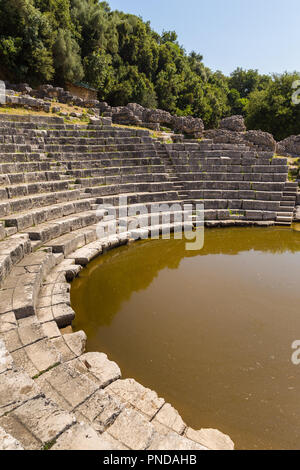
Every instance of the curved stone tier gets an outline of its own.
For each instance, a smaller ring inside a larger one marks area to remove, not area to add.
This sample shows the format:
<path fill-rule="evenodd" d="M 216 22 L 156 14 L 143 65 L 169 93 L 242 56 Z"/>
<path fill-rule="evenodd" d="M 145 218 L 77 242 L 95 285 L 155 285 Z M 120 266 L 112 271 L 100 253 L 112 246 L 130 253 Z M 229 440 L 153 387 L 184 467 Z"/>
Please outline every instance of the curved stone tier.
<path fill-rule="evenodd" d="M 0 116 L 0 283 L 0 449 L 157 449 L 172 450 L 233 449 L 233 444 L 229 437 L 215 430 L 194 431 L 185 424 L 177 412 L 153 391 L 145 388 L 132 379 L 122 380 L 119 367 L 102 353 L 85 353 L 85 332 L 67 333 L 63 329 L 72 324 L 75 315 L 70 305 L 69 284 L 86 264 L 101 253 L 149 234 L 150 227 L 110 234 L 110 219 L 107 206 L 116 203 L 120 195 L 127 196 L 127 208 L 138 210 L 141 204 L 176 203 L 178 213 L 185 203 L 204 204 L 206 225 L 291 224 L 297 193 L 297 185 L 287 182 L 287 159 L 278 159 L 264 152 L 257 153 L 242 145 L 215 145 L 210 141 L 164 145 L 152 139 L 147 131 L 112 127 L 109 118 L 90 125 L 67 125 L 59 117 Z M 160 214 L 155 227 L 158 232 L 181 230 L 183 225 L 192 229 L 198 218 L 192 213 L 189 221 L 181 222 L 171 212 L 168 224 Z M 119 227 L 140 217 L 126 216 L 117 211 L 117 223 Z M 99 226 L 104 234 L 99 239 Z"/>

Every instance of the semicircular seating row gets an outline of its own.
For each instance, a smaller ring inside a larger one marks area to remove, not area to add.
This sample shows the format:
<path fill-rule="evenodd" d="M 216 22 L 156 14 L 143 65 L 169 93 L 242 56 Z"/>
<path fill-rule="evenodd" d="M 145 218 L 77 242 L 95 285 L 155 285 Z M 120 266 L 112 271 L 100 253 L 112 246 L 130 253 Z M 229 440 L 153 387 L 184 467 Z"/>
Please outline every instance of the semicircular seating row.
<path fill-rule="evenodd" d="M 192 212 L 188 221 L 178 222 L 177 216 L 184 204 L 204 204 L 206 225 L 291 223 L 298 186 L 287 182 L 287 161 L 243 146 L 215 145 L 210 141 L 164 145 L 152 139 L 148 131 L 113 127 L 109 119 L 103 118 L 99 125 L 65 124 L 62 118 L 0 115 L 0 284 L 0 448 L 57 449 L 231 449 L 233 444 L 229 437 L 214 430 L 194 431 L 185 424 L 177 412 L 154 392 L 131 380 L 122 380 L 119 367 L 102 353 L 85 353 L 85 336 L 83 332 L 65 334 L 62 330 L 73 322 L 74 316 L 70 303 L 69 284 L 86 264 L 101 253 L 140 237 L 148 236 L 151 227 L 161 233 L 166 229 L 177 230 L 184 226 L 192 229 L 198 217 Z M 155 219 L 140 214 L 142 205 L 149 209 L 159 203 L 177 204 L 168 221 L 154 210 Z M 126 202 L 116 212 L 118 226 L 123 228 L 117 233 L 111 233 L 111 218 L 108 205 L 117 205 L 120 195 L 126 196 Z M 137 228 L 127 230 L 127 222 L 135 223 Z M 124 217 L 124 208 L 130 211 Z M 99 239 L 99 226 L 103 235 Z"/>

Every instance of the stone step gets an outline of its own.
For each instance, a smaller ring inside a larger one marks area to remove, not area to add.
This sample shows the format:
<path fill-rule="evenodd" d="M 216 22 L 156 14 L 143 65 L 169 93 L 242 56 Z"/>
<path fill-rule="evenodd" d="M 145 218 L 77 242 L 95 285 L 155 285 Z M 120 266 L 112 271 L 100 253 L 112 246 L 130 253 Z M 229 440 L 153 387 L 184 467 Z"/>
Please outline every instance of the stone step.
<path fill-rule="evenodd" d="M 56 238 L 46 243 L 46 246 L 51 249 L 53 253 L 62 253 L 66 257 L 71 253 L 91 242 L 96 241 L 97 237 L 97 229 L 99 229 L 99 224 L 95 225 L 90 225 L 87 227 L 66 234 Z M 102 224 L 103 228 L 107 231 L 111 225 L 109 222 Z"/>
<path fill-rule="evenodd" d="M 43 150 L 48 153 L 61 152 L 63 151 L 65 155 L 69 153 L 78 153 L 85 152 L 89 153 L 104 152 L 121 152 L 136 151 L 138 147 L 139 151 L 150 150 L 148 151 L 154 150 L 153 144 L 139 144 L 138 146 L 136 144 L 127 144 L 95 145 L 57 145 L 45 144 L 44 148 Z M 3 151 L 9 152 L 13 152 L 17 151 L 21 152 L 23 151 L 27 152 L 31 152 L 31 146 L 11 145 L 7 145 L 3 145 Z"/>
<path fill-rule="evenodd" d="M 0 185 L 3 186 L 7 184 L 14 185 L 14 184 L 31 183 L 35 182 L 36 183 L 51 181 L 57 181 L 61 180 L 64 175 L 62 175 L 57 171 L 36 171 L 32 172 L 10 173 L 2 176 L 0 173 Z"/>
<path fill-rule="evenodd" d="M 292 217 L 286 216 L 277 216 L 276 221 L 276 222 L 281 224 L 282 223 L 287 225 L 291 225 L 292 221 Z"/>
<path fill-rule="evenodd" d="M 17 173 L 23 173 L 28 174 L 26 173 L 41 172 L 49 172 L 51 169 L 51 162 L 45 162 L 32 162 L 6 163 L 0 164 L 0 173 L 7 174 L 7 175 Z"/>
<path fill-rule="evenodd" d="M 67 169 L 66 173 L 71 176 L 75 178 L 80 178 L 100 176 L 130 175 L 135 175 L 160 174 L 165 174 L 163 165 L 158 165 L 122 166 L 103 167 L 87 168 L 83 162 L 80 166 L 79 164 L 78 167 L 82 166 L 82 168 L 74 169 Z M 174 177 L 176 181 L 178 177 Z"/>
<path fill-rule="evenodd" d="M 68 191 L 69 189 L 70 180 L 56 180 L 52 181 L 21 184 L 13 184 L 6 186 L 0 187 L 0 200 L 2 201 L 8 198 L 9 199 L 18 198 L 24 196 L 31 196 L 35 195 L 39 193 L 44 193 L 64 191 Z"/>
<path fill-rule="evenodd" d="M 166 191 L 160 192 L 156 191 L 154 192 L 126 193 L 112 194 L 108 195 L 104 195 L 103 192 L 98 190 L 100 188 L 94 188 L 91 192 L 92 196 L 97 196 L 97 201 L 100 204 L 111 204 L 115 206 L 119 205 L 120 197 L 124 206 L 128 204 L 148 203 L 150 202 L 155 203 L 162 203 L 165 201 L 174 200 L 178 200 L 178 193 L 175 191 Z"/>
<path fill-rule="evenodd" d="M 22 235 L 14 235 L 9 238 L 4 240 L 0 242 L 0 286 L 2 285 L 14 266 L 22 260 L 24 256 L 31 252 L 31 244 L 28 235 L 24 234 Z M 0 309 L 1 312 L 1 306 Z"/>
<path fill-rule="evenodd" d="M 184 202 L 177 199 L 178 200 L 165 200 L 161 202 L 155 202 L 133 203 L 129 205 L 116 205 L 114 208 L 114 213 L 117 218 L 122 217 L 130 217 L 138 215 L 142 213 L 146 209 L 148 213 L 155 213 L 159 211 L 167 211 L 171 210 L 176 211 L 180 211 L 184 209 Z M 101 197 L 95 200 L 98 204 L 95 205 L 95 210 L 100 210 L 99 205 L 100 204 L 101 209 L 109 212 L 111 208 L 111 202 L 117 202 L 118 204 L 118 199 L 104 198 L 108 202 L 107 206 Z"/>
<path fill-rule="evenodd" d="M 17 320 L 35 315 L 37 298 L 41 284 L 45 275 L 54 267 L 56 260 L 52 254 L 43 252 L 37 252 L 26 256 L 13 267 L 11 272 L 3 284 L 0 292 L 1 306 L 3 313 L 13 312 Z"/>
<path fill-rule="evenodd" d="M 120 145 L 138 145 L 143 144 L 154 143 L 150 137 L 135 137 L 137 136 L 120 137 L 116 136 L 107 138 L 103 137 L 91 137 L 93 136 L 85 137 L 61 137 L 63 136 L 55 137 L 50 137 L 46 136 L 42 139 L 46 145 L 75 145 L 102 146 L 111 145 L 115 146 Z"/>
<path fill-rule="evenodd" d="M 285 186 L 287 190 L 288 189 L 289 190 L 294 189 L 298 190 L 298 183 L 294 182 L 287 182 Z"/>
<path fill-rule="evenodd" d="M 293 216 L 293 209 L 291 212 L 287 211 L 281 211 L 277 212 L 277 218 L 282 218 L 280 217 L 287 218 L 292 218 Z"/>
<path fill-rule="evenodd" d="M 283 212 L 293 213 L 295 206 L 286 206 L 280 205 L 280 211 Z"/>
<path fill-rule="evenodd" d="M 93 176 L 82 178 L 83 177 L 76 178 L 75 183 L 81 185 L 82 188 L 87 188 L 95 186 L 103 186 L 118 185 L 122 186 L 130 183 L 150 183 L 169 183 L 169 186 L 173 188 L 173 184 L 168 180 L 165 173 L 151 173 L 149 174 L 135 174 L 103 176 Z"/>
<path fill-rule="evenodd" d="M 130 158 L 133 156 L 130 154 L 129 156 L 125 155 L 121 158 L 114 156 L 111 158 L 105 155 L 104 158 L 98 158 L 97 160 L 91 159 L 93 160 L 85 160 L 81 159 L 74 161 L 67 160 L 69 161 L 60 160 L 57 164 L 67 165 L 68 169 L 72 170 L 81 169 L 85 170 L 94 169 L 101 169 L 109 171 L 111 169 L 117 169 L 121 170 L 124 168 L 130 168 L 133 172 L 137 166 L 137 169 L 142 168 L 146 169 L 158 166 L 161 168 L 165 168 L 160 159 L 161 158 L 150 156 L 152 157 L 141 156 L 143 157 Z"/>
<path fill-rule="evenodd" d="M 16 213 L 12 216 L 4 217 L 2 220 L 6 227 L 16 227 L 19 232 L 33 226 L 36 226 L 42 223 L 54 220 L 60 218 L 76 214 L 81 212 L 91 210 L 91 205 L 95 203 L 95 199 L 87 199 L 83 200 L 82 199 L 58 204 L 52 204 L 48 207 L 44 207 L 39 209 L 29 210 L 23 213 Z"/>
<path fill-rule="evenodd" d="M 57 204 L 57 203 L 73 201 L 80 198 L 80 190 L 70 190 L 66 191 L 59 191 L 44 193 L 40 195 L 34 195 L 26 196 L 18 198 L 6 199 L 2 199 L 0 202 L 0 217 L 4 218 L 10 214 L 30 210 L 34 208 L 39 208 L 43 207 Z M 1 189 L 0 192 L 1 195 Z"/>
<path fill-rule="evenodd" d="M 91 196 L 104 196 L 121 194 L 132 193 L 137 193 L 135 194 L 144 193 L 161 193 L 162 191 L 166 192 L 174 192 L 172 183 L 167 181 L 148 183 L 128 183 L 112 185 L 93 186 L 85 187 L 85 192 L 91 194 Z"/>
<path fill-rule="evenodd" d="M 34 246 L 38 246 L 46 243 L 49 245 L 50 240 L 56 239 L 67 234 L 75 232 L 85 227 L 93 226 L 102 220 L 104 215 L 103 211 L 99 210 L 100 211 L 91 211 L 81 212 L 77 213 L 73 216 L 59 218 L 46 223 L 41 224 L 26 231 L 28 233 L 30 240 L 37 242 Z"/>

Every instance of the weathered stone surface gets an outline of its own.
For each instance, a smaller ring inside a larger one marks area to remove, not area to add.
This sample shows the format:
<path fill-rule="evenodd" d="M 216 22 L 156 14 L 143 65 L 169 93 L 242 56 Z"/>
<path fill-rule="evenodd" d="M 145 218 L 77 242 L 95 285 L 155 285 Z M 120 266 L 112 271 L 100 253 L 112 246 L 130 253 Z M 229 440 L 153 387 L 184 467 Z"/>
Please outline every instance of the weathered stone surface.
<path fill-rule="evenodd" d="M 17 439 L 24 448 L 29 449 L 41 449 L 45 445 L 56 439 L 59 435 L 70 427 L 74 422 L 75 418 L 71 415 L 61 410 L 51 401 L 43 398 L 36 398 L 25 403 L 0 419 L 0 426 Z"/>
<path fill-rule="evenodd" d="M 17 367 L 23 368 L 31 377 L 33 377 L 39 374 L 60 363 L 61 358 L 57 351 L 53 348 L 48 340 L 42 340 L 17 350 L 12 353 L 13 360 Z"/>
<path fill-rule="evenodd" d="M 222 119 L 220 123 L 220 129 L 225 129 L 230 131 L 239 132 L 244 132 L 246 131 L 246 127 L 243 116 L 237 115 L 233 116 L 232 116 Z"/>
<path fill-rule="evenodd" d="M 200 444 L 212 450 L 234 450 L 234 444 L 228 435 L 226 435 L 217 430 L 213 429 L 203 429 L 196 431 L 188 427 L 185 433 L 187 438 Z"/>
<path fill-rule="evenodd" d="M 247 131 L 244 135 L 244 139 L 247 144 L 247 142 L 252 146 L 257 147 L 261 150 L 264 151 L 268 151 L 275 152 L 276 148 L 276 142 L 272 135 L 269 133 L 258 130 L 250 130 L 252 131 Z"/>
<path fill-rule="evenodd" d="M 143 119 L 145 122 L 163 124 L 168 125 L 172 123 L 172 115 L 169 113 L 165 111 L 158 109 L 146 109 L 144 112 Z"/>
<path fill-rule="evenodd" d="M 63 328 L 70 325 L 74 319 L 75 318 L 75 314 L 71 307 L 65 304 L 59 304 L 57 305 L 53 305 L 51 308 L 53 317 L 57 324 L 59 328 Z"/>
<path fill-rule="evenodd" d="M 20 443 L 9 434 L 4 431 L 4 429 L 0 428 L 0 451 L 17 451 L 24 450 Z"/>
<path fill-rule="evenodd" d="M 60 355 L 62 363 L 71 361 L 72 360 L 76 358 L 77 356 L 69 347 L 64 339 L 64 336 L 60 334 L 60 336 L 53 338 L 52 338 L 51 342 Z"/>
<path fill-rule="evenodd" d="M 120 399 L 124 402 L 128 403 L 149 417 L 150 419 L 154 417 L 157 412 L 164 404 L 164 399 L 158 397 L 156 393 L 153 391 L 144 387 L 133 379 L 127 379 L 123 380 L 118 380 L 112 383 L 107 389 L 108 393 L 113 393 Z"/>
<path fill-rule="evenodd" d="M 191 135 L 199 139 L 203 137 L 204 126 L 203 121 L 199 118 L 195 118 L 188 116 L 184 117 L 180 117 L 174 116 L 172 119 L 172 126 L 175 131 L 189 135 Z"/>
<path fill-rule="evenodd" d="M 103 435 L 99 436 L 93 428 L 87 425 L 83 424 L 75 424 L 74 426 L 65 432 L 59 437 L 54 445 L 50 450 L 124 450 L 125 448 L 118 441 L 114 440 L 111 436 Z"/>
<path fill-rule="evenodd" d="M 75 356 L 81 356 L 85 351 L 86 344 L 87 338 L 86 334 L 82 331 L 78 332 L 64 335 L 64 339 L 70 349 L 74 352 Z"/>
<path fill-rule="evenodd" d="M 150 444 L 147 448 L 147 450 L 169 450 L 167 451 L 176 450 L 181 450 L 192 451 L 196 450 L 199 451 L 203 451 L 208 450 L 206 447 L 188 439 L 178 435 L 177 433 L 170 433 L 163 436 L 157 432 L 153 437 Z"/>
<path fill-rule="evenodd" d="M 80 357 L 80 361 L 87 368 L 89 372 L 97 378 L 98 382 L 101 386 L 103 388 L 107 386 L 121 377 L 121 372 L 119 368 L 115 362 L 109 361 L 106 354 L 102 353 L 86 353 Z"/>
<path fill-rule="evenodd" d="M 179 434 L 181 434 L 185 431 L 186 426 L 178 412 L 169 404 L 167 403 L 163 405 L 163 406 L 155 416 L 153 422 L 157 422 L 169 428 Z"/>
<path fill-rule="evenodd" d="M 52 321 L 50 322 L 44 323 L 42 326 L 42 330 L 45 336 L 49 338 L 49 339 L 56 338 L 61 336 L 61 334 L 56 322 Z"/>
<path fill-rule="evenodd" d="M 34 382 L 29 378 L 27 374 L 20 372 L 16 370 L 9 370 L 1 374 L 0 387 L 0 416 L 2 416 L 9 411 L 15 408 L 24 402 L 41 395 L 40 391 Z"/>
<path fill-rule="evenodd" d="M 45 373 L 36 379 L 38 385 L 46 394 L 49 397 L 63 408 L 63 409 L 72 410 L 81 404 L 100 388 L 99 384 L 91 380 L 88 375 L 88 370 L 80 371 L 68 364 L 62 364 Z"/>
<path fill-rule="evenodd" d="M 277 143 L 277 147 L 276 151 L 278 155 L 295 157 L 296 158 L 300 156 L 300 135 L 296 135 L 298 136 L 291 136 Z"/>
<path fill-rule="evenodd" d="M 119 415 L 115 421 L 109 428 L 107 432 L 113 437 L 124 445 L 133 450 L 142 450 L 148 448 L 154 432 L 153 426 L 138 412 L 130 409 L 124 409 L 124 411 Z"/>
<path fill-rule="evenodd" d="M 209 130 L 205 131 L 205 138 L 212 139 L 214 143 L 227 144 L 232 144 L 239 145 L 243 144 L 248 146 L 253 149 L 257 149 L 258 151 L 275 152 L 276 148 L 276 142 L 271 134 L 261 131 L 257 130 L 253 130 L 245 132 L 237 132 L 229 130 L 224 128 L 225 129 L 217 129 Z"/>
<path fill-rule="evenodd" d="M 113 395 L 101 390 L 96 392 L 74 411 L 78 421 L 86 421 L 91 424 L 96 431 L 103 432 L 112 424 L 125 407 L 126 405 Z"/>
<path fill-rule="evenodd" d="M 231 131 L 227 129 L 213 129 L 209 130 L 206 130 L 204 133 L 206 139 L 211 139 L 214 143 L 227 144 L 234 144 L 238 145 L 244 143 L 243 134 L 238 132 Z"/>

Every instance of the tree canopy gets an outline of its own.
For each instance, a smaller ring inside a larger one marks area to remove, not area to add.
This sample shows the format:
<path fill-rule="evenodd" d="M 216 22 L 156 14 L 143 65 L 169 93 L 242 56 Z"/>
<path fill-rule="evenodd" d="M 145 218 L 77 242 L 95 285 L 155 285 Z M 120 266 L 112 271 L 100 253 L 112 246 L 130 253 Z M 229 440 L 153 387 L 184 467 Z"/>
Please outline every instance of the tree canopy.
<path fill-rule="evenodd" d="M 175 31 L 165 31 L 160 35 L 153 30 L 149 23 L 134 15 L 111 10 L 108 3 L 96 0 L 0 0 L 0 77 L 17 82 L 27 82 L 33 86 L 47 82 L 62 86 L 67 81 L 75 82 L 82 81 L 98 90 L 99 99 L 107 101 L 114 106 L 135 102 L 147 107 L 158 107 L 179 115 L 191 115 L 202 118 L 207 127 L 215 127 L 221 118 L 234 114 L 244 115 L 249 126 L 272 132 L 278 139 L 292 133 L 300 134 L 300 122 L 298 118 L 300 107 L 292 104 L 292 83 L 300 78 L 300 74 L 286 74 L 279 76 L 260 75 L 257 70 L 244 70 L 238 67 L 228 78 L 219 71 L 214 72 L 204 65 L 202 54 L 194 51 L 188 54 L 180 44 Z"/>

